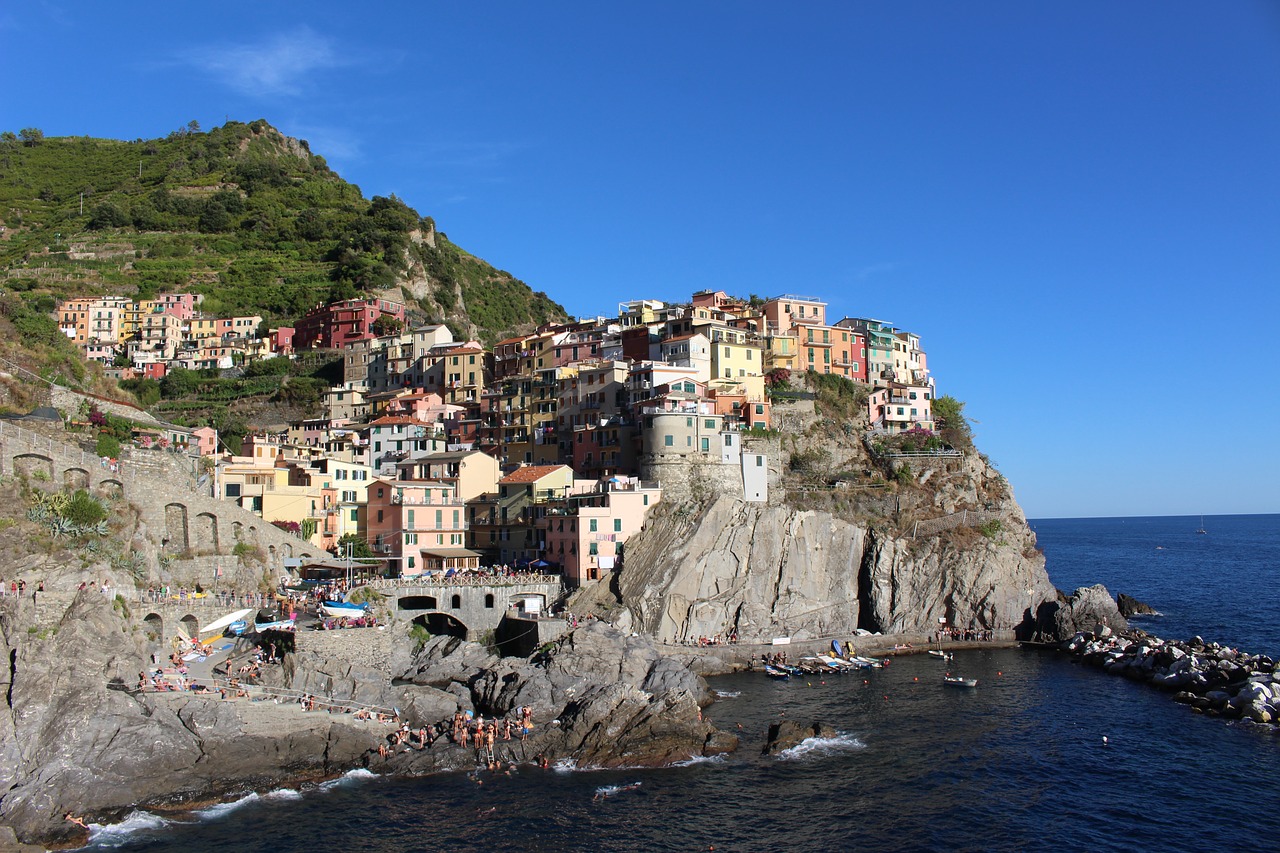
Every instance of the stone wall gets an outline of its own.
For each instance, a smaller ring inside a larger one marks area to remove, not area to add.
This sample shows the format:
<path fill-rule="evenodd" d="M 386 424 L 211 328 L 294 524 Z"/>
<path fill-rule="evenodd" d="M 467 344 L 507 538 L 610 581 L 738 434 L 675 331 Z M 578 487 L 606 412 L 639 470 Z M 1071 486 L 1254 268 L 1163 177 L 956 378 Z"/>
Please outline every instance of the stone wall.
<path fill-rule="evenodd" d="M 163 423 L 144 410 L 130 404 L 75 390 L 56 385 L 50 387 L 50 400 L 53 407 L 67 413 L 77 413 L 82 402 L 87 402 L 98 407 L 101 411 L 138 422 L 159 426 Z"/>

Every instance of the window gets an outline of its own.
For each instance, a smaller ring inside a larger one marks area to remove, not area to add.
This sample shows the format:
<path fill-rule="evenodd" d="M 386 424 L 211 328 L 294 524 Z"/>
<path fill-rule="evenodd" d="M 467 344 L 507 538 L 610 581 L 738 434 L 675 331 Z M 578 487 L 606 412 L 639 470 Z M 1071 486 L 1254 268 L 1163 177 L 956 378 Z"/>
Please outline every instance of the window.
<path fill-rule="evenodd" d="M 686 427 L 692 429 L 694 426 L 694 418 L 690 417 L 686 419 Z M 726 370 L 726 376 L 728 375 Z"/>
<path fill-rule="evenodd" d="M 589 532 L 597 532 L 597 519 L 592 518 L 589 522 Z"/>
<path fill-rule="evenodd" d="M 384 519 L 384 512 L 381 508 L 377 512 L 377 521 L 381 523 Z"/>
<path fill-rule="evenodd" d="M 613 526 L 614 532 L 621 532 L 622 528 L 622 519 L 614 519 Z"/>
<path fill-rule="evenodd" d="M 598 555 L 598 543 L 593 541 L 589 543 L 589 555 Z"/>
<path fill-rule="evenodd" d="M 490 609 L 494 607 L 495 598 L 493 594 L 490 593 L 485 595 L 484 604 L 485 608 Z"/>
<path fill-rule="evenodd" d="M 443 510 L 435 510 L 435 526 L 438 530 L 443 527 Z"/>
<path fill-rule="evenodd" d="M 410 556 L 407 558 L 408 562 L 408 568 L 415 568 L 415 556 Z"/>
<path fill-rule="evenodd" d="M 649 497 L 647 494 L 643 496 L 643 505 L 648 507 L 649 503 Z"/>
<path fill-rule="evenodd" d="M 350 522 L 354 523 L 358 522 L 358 509 L 351 509 L 350 511 L 349 518 Z"/>
<path fill-rule="evenodd" d="M 453 528 L 458 529 L 460 525 L 460 510 L 453 510 Z"/>
<path fill-rule="evenodd" d="M 415 512 L 412 508 L 407 511 L 407 524 L 409 527 L 413 527 L 415 523 Z"/>
<path fill-rule="evenodd" d="M 755 404 L 755 413 L 759 415 L 764 413 L 764 409 L 763 404 Z"/>
<path fill-rule="evenodd" d="M 451 595 L 451 609 L 460 609 L 461 605 L 461 596 L 457 594 Z"/>
<path fill-rule="evenodd" d="M 239 497 L 241 494 L 241 484 L 235 483 L 226 483 L 226 497 Z"/>
<path fill-rule="evenodd" d="M 664 436 L 664 446 L 670 447 L 674 445 L 674 436 L 669 434 Z"/>
<path fill-rule="evenodd" d="M 715 429 L 716 423 L 714 419 L 704 419 L 704 425 L 706 429 Z"/>
<path fill-rule="evenodd" d="M 709 452 L 709 439 L 705 437 L 700 439 L 700 448 L 702 452 Z"/>
<path fill-rule="evenodd" d="M 763 461 L 764 457 L 761 455 L 756 455 L 756 463 L 757 467 L 763 467 Z"/>
<path fill-rule="evenodd" d="M 686 436 L 686 446 L 688 447 L 692 447 L 692 436 Z"/>

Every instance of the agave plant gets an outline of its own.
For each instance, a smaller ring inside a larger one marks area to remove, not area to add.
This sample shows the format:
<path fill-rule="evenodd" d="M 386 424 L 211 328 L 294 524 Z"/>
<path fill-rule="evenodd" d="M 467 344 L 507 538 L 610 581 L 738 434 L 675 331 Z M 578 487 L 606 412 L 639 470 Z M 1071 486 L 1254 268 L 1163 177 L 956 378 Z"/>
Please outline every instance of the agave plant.
<path fill-rule="evenodd" d="M 55 538 L 59 538 L 76 535 L 78 528 L 70 520 L 60 517 L 54 517 L 50 523 L 51 531 Z"/>
<path fill-rule="evenodd" d="M 27 519 L 36 522 L 44 522 L 49 516 L 49 510 L 42 504 L 38 503 L 28 509 L 26 515 Z"/>

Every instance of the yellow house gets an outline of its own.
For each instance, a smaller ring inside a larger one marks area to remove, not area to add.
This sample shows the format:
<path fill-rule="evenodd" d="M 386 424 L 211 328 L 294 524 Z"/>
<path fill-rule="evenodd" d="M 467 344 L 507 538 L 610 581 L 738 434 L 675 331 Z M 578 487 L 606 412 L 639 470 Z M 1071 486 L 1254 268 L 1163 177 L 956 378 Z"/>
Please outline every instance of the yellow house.
<path fill-rule="evenodd" d="M 798 347 L 798 339 L 793 329 L 791 333 L 770 335 L 766 339 L 766 349 L 764 353 L 764 373 L 777 369 L 795 370 L 797 365 Z"/>

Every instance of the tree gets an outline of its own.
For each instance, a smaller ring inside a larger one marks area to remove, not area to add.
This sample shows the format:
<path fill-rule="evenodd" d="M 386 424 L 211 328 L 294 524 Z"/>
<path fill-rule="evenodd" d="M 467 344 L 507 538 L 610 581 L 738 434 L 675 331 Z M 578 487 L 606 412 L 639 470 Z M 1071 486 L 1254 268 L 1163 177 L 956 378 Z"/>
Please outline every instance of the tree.
<path fill-rule="evenodd" d="M 933 412 L 935 423 L 938 427 L 943 439 L 954 448 L 964 450 L 972 447 L 972 432 L 968 421 L 963 414 L 965 403 L 948 395 L 936 398 L 933 402 Z"/>
<path fill-rule="evenodd" d="M 204 207 L 199 220 L 199 229 L 204 232 L 220 232 L 232 230 L 233 222 L 231 216 L 218 200 L 210 200 Z"/>
<path fill-rule="evenodd" d="M 106 201 L 94 208 L 87 227 L 93 230 L 122 227 L 130 224 L 130 218 L 121 208 L 111 201 Z"/>
<path fill-rule="evenodd" d="M 38 128 L 25 128 L 19 131 L 18 136 L 25 147 L 34 147 L 42 143 L 44 139 L 43 131 Z"/>
<path fill-rule="evenodd" d="M 347 533 L 339 539 L 336 547 L 335 554 L 340 557 L 346 556 L 346 546 L 351 545 L 351 555 L 353 559 L 373 559 L 377 558 L 366 540 L 357 534 Z"/>
<path fill-rule="evenodd" d="M 372 331 L 379 337 L 387 335 L 398 334 L 402 329 L 404 324 L 399 319 L 387 314 L 382 314 L 375 319 L 371 326 Z"/>

